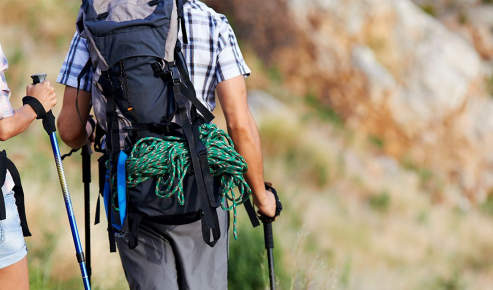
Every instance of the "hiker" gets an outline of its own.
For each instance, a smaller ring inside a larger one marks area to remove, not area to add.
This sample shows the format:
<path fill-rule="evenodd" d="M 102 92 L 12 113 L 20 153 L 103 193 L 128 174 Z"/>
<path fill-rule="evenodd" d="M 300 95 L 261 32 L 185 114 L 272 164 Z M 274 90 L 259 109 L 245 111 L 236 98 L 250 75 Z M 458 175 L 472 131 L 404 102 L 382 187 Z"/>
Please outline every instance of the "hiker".
<path fill-rule="evenodd" d="M 163 2 L 177 8 L 168 14 L 181 17 L 174 27 L 179 33 L 174 35 L 173 29 L 155 34 L 167 36 L 166 43 L 157 37 L 147 37 L 148 27 L 126 31 L 136 40 L 129 42 L 137 52 L 131 50 L 126 44 L 119 47 L 106 46 L 92 35 L 98 32 L 98 24 L 118 25 L 119 18 L 132 20 L 134 15 L 124 17 L 111 10 L 111 3 L 106 3 L 106 9 L 85 6 L 83 21 L 79 18 L 77 29 L 57 81 L 66 85 L 62 109 L 57 121 L 60 137 L 71 148 L 79 148 L 87 142 L 86 124 L 92 105 L 99 125 L 107 132 L 101 146 L 108 152 L 106 184 L 102 192 L 112 191 L 117 185 L 111 185 L 109 179 L 119 184 L 119 173 L 129 173 L 119 169 L 120 157 L 127 158 L 127 145 L 137 146 L 134 139 L 144 139 L 162 135 L 166 132 L 181 140 L 185 134 L 191 152 L 194 145 L 187 127 L 207 118 L 215 107 L 215 92 L 220 102 L 226 119 L 229 134 L 234 142 L 234 148 L 246 161 L 249 170 L 243 175 L 252 191 L 254 204 L 262 216 L 275 218 L 277 213 L 275 196 L 264 188 L 263 167 L 259 134 L 248 106 L 245 79 L 251 73 L 243 58 L 233 31 L 225 17 L 198 1 L 186 1 L 181 12 L 181 0 L 150 1 L 139 13 L 144 14 L 150 7 L 157 6 L 156 11 L 145 20 L 159 19 L 159 9 L 165 9 Z M 135 189 L 127 188 L 127 193 L 120 196 L 120 191 L 115 206 L 113 196 L 104 204 L 109 210 L 110 231 L 115 231 L 116 243 L 130 289 L 227 289 L 227 276 L 229 232 L 229 214 L 215 205 L 209 215 L 215 218 L 213 227 L 209 227 L 206 209 L 201 202 L 202 215 L 193 221 L 179 223 L 174 220 L 167 220 L 170 224 L 149 218 L 128 215 L 125 219 L 114 212 L 120 201 L 140 193 L 148 197 L 148 193 L 161 190 L 157 183 L 170 181 L 154 179 Z M 174 94 L 178 113 L 161 116 L 166 109 L 153 105 L 161 99 L 139 106 L 142 99 L 139 95 L 148 95 L 152 91 L 164 95 L 162 99 Z M 147 58 L 141 55 L 152 55 L 154 50 L 163 51 L 165 63 L 159 62 L 144 66 L 137 76 L 134 62 Z M 196 186 L 200 186 L 199 167 L 195 165 L 193 153 L 190 153 L 192 166 L 184 173 L 195 172 Z M 175 195 L 158 200 L 173 209 L 174 203 L 180 203 L 180 197 Z M 141 200 L 133 199 L 125 203 L 126 209 L 140 205 Z M 126 37 L 123 33 L 108 33 L 108 41 Z M 183 197 L 186 205 L 193 201 L 186 189 L 184 184 Z M 150 81 L 137 90 L 132 85 L 138 86 L 140 80 Z M 176 215 L 176 219 L 186 219 L 188 212 Z M 188 98 L 186 111 L 180 98 Z M 136 56 L 130 59 L 123 57 L 132 53 Z M 201 199 L 205 194 L 199 193 L 195 199 Z M 160 78 L 169 80 L 163 88 L 163 82 Z M 186 207 L 178 205 L 176 211 Z M 186 67 L 179 66 L 186 60 Z M 101 90 L 106 98 L 100 98 Z M 134 6 L 127 9 L 141 9 Z M 202 169 L 202 176 L 208 173 Z M 216 203 L 209 199 L 208 204 Z M 120 205 L 119 214 L 123 212 Z"/>
<path fill-rule="evenodd" d="M 5 150 L 0 155 L 0 185 L 3 193 L 0 203 L 0 289 L 29 289 L 29 283 L 27 257 L 27 249 L 24 236 L 31 236 L 26 222 L 20 180 L 17 170 L 13 167 L 13 163 L 6 158 Z M 26 96 L 23 100 L 24 105 L 14 111 L 9 100 L 11 92 L 7 85 L 4 72 L 9 68 L 0 43 L 0 140 L 5 141 L 23 132 L 38 117 L 55 106 L 57 101 L 55 92 L 49 81 L 34 85 L 28 85 L 26 89 Z"/>

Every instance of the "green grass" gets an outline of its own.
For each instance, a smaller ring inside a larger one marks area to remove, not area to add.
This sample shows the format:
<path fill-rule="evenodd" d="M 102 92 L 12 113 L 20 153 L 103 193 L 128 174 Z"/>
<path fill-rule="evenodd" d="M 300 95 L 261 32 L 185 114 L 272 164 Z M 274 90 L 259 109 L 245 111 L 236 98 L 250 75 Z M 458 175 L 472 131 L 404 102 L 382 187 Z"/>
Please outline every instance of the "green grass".
<path fill-rule="evenodd" d="M 328 122 L 335 126 L 336 128 L 341 129 L 344 127 L 344 122 L 341 116 L 335 111 L 330 107 L 324 106 L 320 101 L 316 95 L 312 93 L 308 93 L 305 97 L 305 101 L 307 105 L 311 108 L 317 118 L 325 122 Z"/>
<path fill-rule="evenodd" d="M 384 148 L 384 141 L 383 139 L 376 136 L 370 136 L 369 139 L 370 143 L 376 146 L 377 148 L 382 149 Z"/>
<path fill-rule="evenodd" d="M 433 5 L 429 4 L 424 4 L 426 5 L 422 5 L 419 7 L 423 10 L 422 11 L 429 15 L 433 17 L 436 17 L 436 9 Z"/>
<path fill-rule="evenodd" d="M 486 81 L 486 89 L 490 96 L 493 98 L 493 75 L 489 77 Z"/>
<path fill-rule="evenodd" d="M 389 193 L 385 190 L 374 196 L 369 197 L 368 201 L 371 208 L 381 212 L 383 212 L 387 211 L 391 203 L 391 197 Z"/>
<path fill-rule="evenodd" d="M 230 239 L 228 279 L 228 289 L 242 289 L 246 290 L 267 289 L 269 284 L 267 259 L 266 252 L 264 245 L 263 226 L 252 228 L 247 216 L 240 213 L 241 223 L 238 230 L 238 240 L 234 240 L 231 234 Z M 281 260 L 285 254 L 280 245 L 276 240 L 280 237 L 274 236 L 275 245 L 274 250 L 275 272 L 280 289 L 287 289 L 288 285 L 289 277 Z M 273 227 L 276 227 L 274 222 Z"/>
<path fill-rule="evenodd" d="M 493 195 L 490 193 L 485 201 L 479 207 L 481 211 L 493 217 Z"/>
<path fill-rule="evenodd" d="M 426 187 L 429 182 L 433 181 L 435 176 L 434 176 L 433 172 L 429 169 L 418 165 L 408 157 L 405 157 L 402 162 L 402 165 L 404 169 L 416 172 L 419 177 L 421 186 Z"/>
<path fill-rule="evenodd" d="M 454 272 L 448 275 L 440 276 L 434 278 L 430 284 L 431 285 L 427 285 L 426 289 L 435 290 L 463 290 L 467 289 L 466 285 L 464 283 L 461 278 L 461 274 L 457 271 L 454 271 Z"/>

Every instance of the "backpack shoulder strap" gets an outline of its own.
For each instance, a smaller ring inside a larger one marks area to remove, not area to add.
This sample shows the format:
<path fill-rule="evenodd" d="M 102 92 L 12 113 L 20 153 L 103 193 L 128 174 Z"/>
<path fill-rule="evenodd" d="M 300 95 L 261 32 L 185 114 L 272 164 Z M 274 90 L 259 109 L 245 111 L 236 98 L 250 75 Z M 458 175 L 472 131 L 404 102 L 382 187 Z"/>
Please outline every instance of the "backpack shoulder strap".
<path fill-rule="evenodd" d="M 24 203 L 24 194 L 21 181 L 20 175 L 15 165 L 10 159 L 6 158 L 7 162 L 7 169 L 10 173 L 13 179 L 15 185 L 13 189 L 15 195 L 15 200 L 18 211 L 19 216 L 24 237 L 31 236 L 27 221 Z"/>
<path fill-rule="evenodd" d="M 178 70 L 180 78 L 182 82 L 180 85 L 181 89 L 181 92 L 193 105 L 202 115 L 209 124 L 215 117 L 203 103 L 197 98 L 194 86 L 189 77 L 189 74 L 183 54 L 181 50 L 181 43 L 178 41 L 175 48 L 176 66 Z"/>
<path fill-rule="evenodd" d="M 5 150 L 4 150 L 0 152 L 0 194 L 2 194 L 1 198 L 0 199 L 0 220 L 5 220 L 6 218 L 6 212 L 5 203 L 2 192 L 1 187 L 3 187 L 5 181 L 7 170 L 7 159 Z"/>
<path fill-rule="evenodd" d="M 184 15 L 183 6 L 186 2 L 189 2 L 186 0 L 176 0 L 177 6 L 177 12 L 178 16 L 179 24 L 181 27 L 182 35 L 182 39 L 184 43 L 188 44 L 188 40 L 186 28 L 186 24 L 184 19 Z"/>
<path fill-rule="evenodd" d="M 0 152 L 0 187 L 4 185 L 7 169 L 11 175 L 14 182 L 14 186 L 13 191 L 14 191 L 15 201 L 17 208 L 21 224 L 22 231 L 24 236 L 26 237 L 31 235 L 27 222 L 25 211 L 24 202 L 24 194 L 19 173 L 13 162 L 9 159 L 7 157 L 5 150 Z M 0 220 L 6 219 L 6 213 L 5 202 L 3 196 L 0 199 Z M 0 189 L 0 193 L 4 194 L 2 192 Z"/>

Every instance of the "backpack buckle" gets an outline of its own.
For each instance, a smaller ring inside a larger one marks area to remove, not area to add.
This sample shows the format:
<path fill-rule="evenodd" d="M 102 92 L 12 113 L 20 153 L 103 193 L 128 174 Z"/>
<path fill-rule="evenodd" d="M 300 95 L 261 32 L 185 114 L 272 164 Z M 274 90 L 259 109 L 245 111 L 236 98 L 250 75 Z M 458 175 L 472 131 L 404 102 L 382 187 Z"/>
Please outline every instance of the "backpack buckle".
<path fill-rule="evenodd" d="M 149 131 L 153 133 L 160 134 L 164 134 L 170 131 L 170 127 L 169 124 L 158 124 L 154 122 L 150 123 L 149 124 Z"/>
<path fill-rule="evenodd" d="M 181 83 L 181 79 L 180 74 L 177 67 L 174 65 L 172 66 L 170 66 L 169 69 L 171 73 L 171 80 L 174 86 Z"/>
<path fill-rule="evenodd" d="M 168 65 L 164 60 L 160 60 L 153 64 L 151 66 L 156 77 L 159 77 L 166 81 L 170 81 L 171 79 L 171 73 L 169 69 Z"/>
<path fill-rule="evenodd" d="M 163 60 L 161 60 L 151 65 L 152 68 L 156 77 L 160 77 L 161 78 L 165 81 L 173 83 L 173 85 L 176 85 L 181 83 L 181 79 L 180 74 L 178 69 L 174 63 L 169 63 Z"/>
<path fill-rule="evenodd" d="M 197 156 L 200 158 L 207 157 L 208 153 L 206 146 L 201 142 L 203 141 L 199 141 L 197 144 L 197 149 L 196 147 L 197 152 Z"/>

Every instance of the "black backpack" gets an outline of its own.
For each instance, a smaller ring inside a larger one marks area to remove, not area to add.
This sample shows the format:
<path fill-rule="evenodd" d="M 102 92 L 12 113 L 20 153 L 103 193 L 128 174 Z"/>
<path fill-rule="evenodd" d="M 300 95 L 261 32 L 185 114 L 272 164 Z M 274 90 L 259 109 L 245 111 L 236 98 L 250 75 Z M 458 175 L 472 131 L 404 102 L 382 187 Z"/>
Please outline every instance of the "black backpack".
<path fill-rule="evenodd" d="M 131 1 L 83 0 L 77 23 L 79 35 L 87 40 L 90 54 L 90 59 L 79 77 L 92 68 L 94 73 L 92 95 L 92 102 L 96 116 L 105 134 L 105 154 L 100 160 L 100 185 L 104 198 L 109 224 L 110 251 L 115 251 L 113 227 L 119 230 L 123 228 L 130 233 L 129 248 L 136 248 L 140 222 L 144 219 L 155 222 L 174 225 L 185 224 L 201 220 L 204 241 L 212 247 L 220 237 L 220 232 L 216 210 L 221 204 L 221 194 L 224 190 L 220 176 L 213 178 L 209 170 L 208 150 L 200 136 L 201 126 L 209 124 L 215 116 L 197 99 L 193 85 L 190 80 L 178 37 L 179 25 L 182 25 L 183 41 L 187 41 L 183 16 L 183 0 L 135 0 Z M 160 158 L 161 156 L 148 157 L 157 152 L 156 145 L 161 140 L 177 143 L 183 151 L 189 151 L 189 164 L 179 169 L 174 168 L 175 174 L 149 174 L 146 167 L 139 169 L 140 182 L 128 186 L 128 159 L 137 145 L 149 151 L 138 159 L 149 162 L 149 158 Z M 258 222 L 249 199 L 250 190 L 244 182 L 246 192 L 237 203 L 245 203 L 252 221 L 257 226 Z M 171 187 L 176 194 L 168 194 Z"/>

